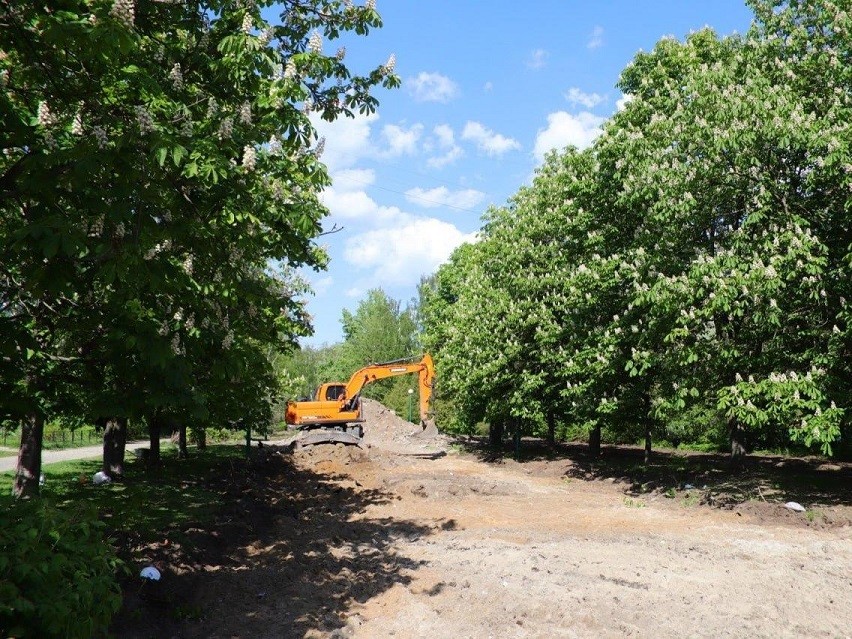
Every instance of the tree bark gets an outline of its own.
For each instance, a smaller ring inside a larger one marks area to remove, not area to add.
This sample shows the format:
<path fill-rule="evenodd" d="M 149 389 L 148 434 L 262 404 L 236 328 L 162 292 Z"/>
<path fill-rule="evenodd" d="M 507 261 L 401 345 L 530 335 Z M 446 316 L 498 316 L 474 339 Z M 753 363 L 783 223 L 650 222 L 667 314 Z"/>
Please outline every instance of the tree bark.
<path fill-rule="evenodd" d="M 179 427 L 179 437 L 178 441 L 179 445 L 179 453 L 178 455 L 179 459 L 188 459 L 187 438 L 187 429 L 186 425 L 182 423 Z"/>
<path fill-rule="evenodd" d="M 547 414 L 547 442 L 550 447 L 554 447 L 556 442 L 555 437 L 555 426 L 556 428 L 555 416 L 553 412 L 550 410 Z"/>
<path fill-rule="evenodd" d="M 592 456 L 597 457 L 600 455 L 601 439 L 601 428 L 598 424 L 590 433 L 589 438 L 589 451 Z"/>
<path fill-rule="evenodd" d="M 652 451 L 652 432 L 650 420 L 647 420 L 645 426 L 645 439 L 644 462 L 647 466 L 650 462 Z"/>
<path fill-rule="evenodd" d="M 160 450 L 160 438 L 162 427 L 162 416 L 160 410 L 156 410 L 148 417 L 149 437 L 149 447 L 148 464 L 149 468 L 153 468 L 159 466 L 161 461 Z"/>
<path fill-rule="evenodd" d="M 499 420 L 494 420 L 489 425 L 489 443 L 492 448 L 502 448 L 504 425 L 503 421 Z"/>
<path fill-rule="evenodd" d="M 729 435 L 731 448 L 731 463 L 736 464 L 741 463 L 747 452 L 744 440 L 744 432 L 740 424 L 736 418 L 732 417 L 728 422 Z"/>
<path fill-rule="evenodd" d="M 127 418 L 119 418 L 114 417 L 101 420 L 103 429 L 103 472 L 113 479 L 121 479 L 124 475 L 124 461 L 127 433 Z"/>
<path fill-rule="evenodd" d="M 206 428 L 200 428 L 194 431 L 193 436 L 196 442 L 197 448 L 200 451 L 206 449 L 207 445 Z"/>
<path fill-rule="evenodd" d="M 40 488 L 39 484 L 41 472 L 41 457 L 44 427 L 44 417 L 38 412 L 33 412 L 24 419 L 21 425 L 21 442 L 17 462 L 16 473 L 12 491 L 15 497 L 22 498 L 37 496 Z"/>

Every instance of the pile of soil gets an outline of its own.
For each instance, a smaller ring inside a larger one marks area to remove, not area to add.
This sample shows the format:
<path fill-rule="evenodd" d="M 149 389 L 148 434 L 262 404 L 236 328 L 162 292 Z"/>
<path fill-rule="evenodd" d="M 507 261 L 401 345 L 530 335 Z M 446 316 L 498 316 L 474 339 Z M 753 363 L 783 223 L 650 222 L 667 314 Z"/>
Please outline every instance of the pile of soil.
<path fill-rule="evenodd" d="M 659 477 L 636 478 L 629 451 L 607 450 L 603 462 L 570 447 L 543 453 L 533 451 L 521 462 L 485 456 L 475 445 L 465 454 L 445 436 L 430 437 L 378 403 L 366 401 L 364 446 L 323 445 L 294 450 L 283 445 L 260 448 L 251 463 L 228 478 L 228 490 L 212 524 L 192 527 L 145 552 L 165 573 L 160 592 L 142 592 L 134 581 L 126 583 L 127 603 L 113 630 L 118 637 L 306 638 L 607 637 L 640 636 L 667 637 L 847 637 L 852 624 L 852 497 L 847 467 L 818 472 L 819 490 L 792 492 L 773 466 L 729 477 L 708 458 L 695 474 L 670 486 L 662 469 Z M 731 502 L 735 487 L 756 485 L 755 498 Z M 795 496 L 807 510 L 796 514 L 780 505 Z M 697 484 L 704 471 L 714 482 Z"/>

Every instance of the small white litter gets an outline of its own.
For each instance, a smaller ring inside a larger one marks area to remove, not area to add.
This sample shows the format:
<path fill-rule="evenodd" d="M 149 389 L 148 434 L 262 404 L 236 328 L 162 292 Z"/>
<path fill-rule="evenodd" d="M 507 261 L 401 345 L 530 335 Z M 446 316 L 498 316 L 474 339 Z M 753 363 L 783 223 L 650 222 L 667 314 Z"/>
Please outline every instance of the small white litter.
<path fill-rule="evenodd" d="M 41 473 L 40 476 L 39 480 L 39 484 L 40 486 L 44 486 L 46 481 L 44 473 Z"/>
<path fill-rule="evenodd" d="M 785 508 L 792 510 L 796 512 L 805 512 L 806 508 L 800 504 L 796 502 L 791 501 L 784 504 Z"/>
<path fill-rule="evenodd" d="M 146 566 L 140 573 L 140 577 L 146 579 L 154 581 L 159 581 L 161 576 L 160 571 L 156 567 L 152 566 Z"/>
<path fill-rule="evenodd" d="M 107 474 L 102 471 L 99 471 L 93 475 L 93 482 L 95 485 L 99 485 L 111 483 L 111 478 Z"/>

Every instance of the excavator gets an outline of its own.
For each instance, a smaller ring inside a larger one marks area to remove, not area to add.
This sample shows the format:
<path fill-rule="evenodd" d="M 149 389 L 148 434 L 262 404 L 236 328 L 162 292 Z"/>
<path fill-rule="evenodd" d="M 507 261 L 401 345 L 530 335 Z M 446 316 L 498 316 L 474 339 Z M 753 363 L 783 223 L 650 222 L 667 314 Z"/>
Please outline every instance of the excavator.
<path fill-rule="evenodd" d="M 407 374 L 417 374 L 419 383 L 419 414 L 421 426 L 430 433 L 437 433 L 436 427 L 429 417 L 429 409 L 435 377 L 433 361 L 429 354 L 425 354 L 418 360 L 410 358 L 368 365 L 355 372 L 347 382 L 329 382 L 321 384 L 310 401 L 288 401 L 285 420 L 289 426 L 306 430 L 319 429 L 324 431 L 311 434 L 302 440 L 303 444 L 336 442 L 348 444 L 359 444 L 363 435 L 361 403 L 361 392 L 366 385 L 379 380 Z"/>

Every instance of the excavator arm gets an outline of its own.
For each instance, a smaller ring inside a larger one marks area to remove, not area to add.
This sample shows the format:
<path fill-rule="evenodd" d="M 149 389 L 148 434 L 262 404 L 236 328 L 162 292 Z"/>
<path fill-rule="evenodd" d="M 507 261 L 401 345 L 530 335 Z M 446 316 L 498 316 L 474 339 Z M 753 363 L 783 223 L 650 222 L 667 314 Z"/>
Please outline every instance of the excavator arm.
<path fill-rule="evenodd" d="M 367 366 L 355 372 L 346 385 L 345 398 L 347 398 L 347 406 L 354 407 L 364 386 L 373 382 L 391 377 L 408 374 L 418 374 L 418 380 L 420 403 L 420 417 L 421 423 L 425 423 L 428 418 L 428 411 L 432 395 L 435 374 L 433 361 L 429 354 L 424 354 L 420 361 L 400 360 Z"/>
<path fill-rule="evenodd" d="M 417 374 L 420 398 L 419 409 L 421 423 L 425 428 L 429 422 L 429 409 L 435 377 L 433 361 L 429 354 L 425 354 L 418 362 L 408 359 L 369 365 L 357 370 L 345 385 L 345 391 L 334 400 L 326 399 L 323 395 L 322 390 L 332 386 L 339 388 L 343 384 L 322 384 L 314 401 L 302 402 L 289 402 L 286 414 L 287 424 L 302 426 L 338 425 L 361 421 L 360 412 L 360 393 L 366 385 L 386 378 L 409 374 Z"/>

